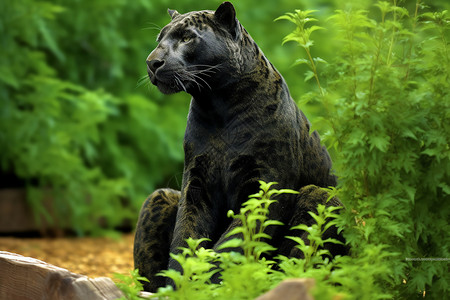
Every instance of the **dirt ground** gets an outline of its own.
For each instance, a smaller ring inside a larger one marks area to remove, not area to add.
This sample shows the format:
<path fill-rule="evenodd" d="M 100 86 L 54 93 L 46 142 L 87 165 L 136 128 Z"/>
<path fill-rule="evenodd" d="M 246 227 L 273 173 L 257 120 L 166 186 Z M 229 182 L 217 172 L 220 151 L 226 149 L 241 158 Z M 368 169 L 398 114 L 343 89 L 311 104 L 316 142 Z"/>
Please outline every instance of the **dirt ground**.
<path fill-rule="evenodd" d="M 120 239 L 102 238 L 24 238 L 0 237 L 0 251 L 7 251 L 35 258 L 79 274 L 86 275 L 92 278 L 101 277 L 114 277 L 114 273 L 127 274 L 133 269 L 133 244 L 134 234 L 125 234 Z"/>

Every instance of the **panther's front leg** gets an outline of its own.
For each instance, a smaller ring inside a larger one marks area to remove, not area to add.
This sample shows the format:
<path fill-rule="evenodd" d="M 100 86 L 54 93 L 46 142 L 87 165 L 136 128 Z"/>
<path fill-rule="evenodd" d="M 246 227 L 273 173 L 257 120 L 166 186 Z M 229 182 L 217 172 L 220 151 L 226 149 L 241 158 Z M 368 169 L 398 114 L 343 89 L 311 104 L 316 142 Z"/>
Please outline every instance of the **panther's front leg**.
<path fill-rule="evenodd" d="M 136 229 L 134 245 L 134 260 L 135 268 L 139 269 L 140 275 L 146 277 L 151 282 L 143 282 L 145 291 L 156 291 L 157 288 L 165 285 L 165 278 L 160 276 L 155 275 L 161 271 L 167 269 L 169 257 L 169 250 L 175 224 L 176 215 L 181 192 L 170 189 L 160 189 L 152 193 L 145 201 L 141 209 Z"/>
<path fill-rule="evenodd" d="M 181 252 L 180 247 L 187 247 L 186 239 L 190 238 L 197 239 L 203 238 L 214 239 L 217 225 L 217 219 L 215 219 L 214 214 L 215 209 L 211 202 L 210 197 L 204 188 L 193 180 L 185 188 L 181 198 L 176 220 L 176 223 L 170 248 L 170 252 L 176 254 Z M 171 257 L 169 260 L 169 269 L 173 269 L 182 272 L 182 269 L 178 262 Z M 206 248 L 210 246 L 210 242 L 204 242 L 201 246 Z M 173 284 L 169 279 L 167 284 Z"/>

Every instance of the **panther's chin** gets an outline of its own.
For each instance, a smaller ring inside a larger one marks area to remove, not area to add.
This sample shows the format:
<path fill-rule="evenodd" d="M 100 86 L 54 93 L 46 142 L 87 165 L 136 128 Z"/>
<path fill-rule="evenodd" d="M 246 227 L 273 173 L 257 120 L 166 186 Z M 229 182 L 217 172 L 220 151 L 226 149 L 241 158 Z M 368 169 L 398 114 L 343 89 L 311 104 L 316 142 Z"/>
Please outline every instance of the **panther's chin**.
<path fill-rule="evenodd" d="M 159 89 L 161 93 L 169 95 L 170 94 L 178 93 L 178 92 L 182 91 L 182 88 L 178 86 L 175 82 L 167 82 L 167 83 L 156 78 L 157 77 L 152 74 L 149 74 L 150 80 L 152 83 L 154 85 Z"/>
<path fill-rule="evenodd" d="M 167 95 L 172 94 L 178 93 L 178 92 L 182 91 L 182 89 L 175 85 L 168 85 L 161 82 L 158 82 L 156 85 L 160 92 Z"/>

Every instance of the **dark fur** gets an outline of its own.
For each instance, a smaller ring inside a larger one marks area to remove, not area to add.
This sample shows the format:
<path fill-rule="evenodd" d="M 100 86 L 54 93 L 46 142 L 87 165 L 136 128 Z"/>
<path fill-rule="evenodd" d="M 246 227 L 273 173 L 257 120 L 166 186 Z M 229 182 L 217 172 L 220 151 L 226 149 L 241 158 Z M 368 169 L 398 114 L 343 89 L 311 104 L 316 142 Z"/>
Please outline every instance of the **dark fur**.
<path fill-rule="evenodd" d="M 226 1 L 215 11 L 202 11 L 182 14 L 169 10 L 172 20 L 161 32 L 158 38 L 159 45 L 147 58 L 149 78 L 164 93 L 175 93 L 183 90 L 192 95 L 184 142 L 185 166 L 181 193 L 167 190 L 156 190 L 143 206 L 138 223 L 135 242 L 135 265 L 151 282 L 145 286 L 146 290 L 154 290 L 163 284 L 162 278 L 154 275 L 167 267 L 181 270 L 177 262 L 169 257 L 169 252 L 178 253 L 188 237 L 197 238 L 208 237 L 212 242 L 203 243 L 205 247 L 215 248 L 225 240 L 225 234 L 233 227 L 238 225 L 226 216 L 228 210 L 238 211 L 249 195 L 256 193 L 259 187 L 258 180 L 279 182 L 279 187 L 301 191 L 299 196 L 279 196 L 278 203 L 271 205 L 270 218 L 282 221 L 286 226 L 274 226 L 269 232 L 274 238 L 269 242 L 279 249 L 277 254 L 300 256 L 292 241 L 285 239 L 285 235 L 293 235 L 289 228 L 300 223 L 312 224 L 313 220 L 308 213 L 320 203 L 325 203 L 328 195 L 318 187 L 336 186 L 336 178 L 331 173 L 331 161 L 316 132 L 310 133 L 310 123 L 291 98 L 285 80 L 268 60 L 236 18 L 234 7 Z M 345 247 L 328 245 L 333 255 L 345 253 Z M 327 234 L 342 240 L 333 227 Z M 339 205 L 338 199 L 333 199 L 327 205 Z"/>

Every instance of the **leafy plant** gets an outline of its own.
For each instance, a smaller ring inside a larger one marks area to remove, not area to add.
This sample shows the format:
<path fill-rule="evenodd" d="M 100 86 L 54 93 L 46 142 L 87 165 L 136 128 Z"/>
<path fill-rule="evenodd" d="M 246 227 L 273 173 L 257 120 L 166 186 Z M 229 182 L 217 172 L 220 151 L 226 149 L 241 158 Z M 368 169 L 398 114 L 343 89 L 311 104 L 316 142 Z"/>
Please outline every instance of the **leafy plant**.
<path fill-rule="evenodd" d="M 310 233 L 309 238 L 311 247 L 307 246 L 301 241 L 298 247 L 303 251 L 310 253 L 308 267 L 303 269 L 305 260 L 280 257 L 278 261 L 267 260 L 262 254 L 268 254 L 275 249 L 266 242 L 271 237 L 263 232 L 269 226 L 276 226 L 282 223 L 267 218 L 270 205 L 275 202 L 271 197 L 285 193 L 298 193 L 287 189 L 276 190 L 271 187 L 276 183 L 267 183 L 260 181 L 260 192 L 250 196 L 248 201 L 243 204 L 239 214 L 229 213 L 230 217 L 240 221 L 238 226 L 228 234 L 231 239 L 223 244 L 217 252 L 199 246 L 205 239 L 194 240 L 190 238 L 187 241 L 188 247 L 178 254 L 171 254 L 171 257 L 177 260 L 183 268 L 183 272 L 172 270 L 165 270 L 160 274 L 169 278 L 174 282 L 175 290 L 170 286 L 160 288 L 154 296 L 164 300 L 166 296 L 172 299 L 208 299 L 212 297 L 216 299 L 253 299 L 273 287 L 285 278 L 302 275 L 322 279 L 330 276 L 333 263 L 329 259 L 322 256 L 324 252 L 317 249 L 314 245 L 319 245 L 325 242 L 336 242 L 331 240 L 322 240 L 320 236 L 328 226 L 324 222 L 331 221 L 335 216 L 333 208 L 319 207 L 318 215 L 312 214 L 319 223 L 305 229 Z M 211 277 L 220 270 L 221 276 L 221 284 L 211 284 Z M 242 252 L 231 251 L 227 252 L 221 252 L 224 248 L 242 249 Z M 316 230 L 318 226 L 323 229 Z M 279 268 L 273 268 L 278 264 Z"/>
<path fill-rule="evenodd" d="M 253 299 L 267 290 L 278 282 L 273 267 L 276 262 L 263 256 L 277 249 L 266 242 L 272 238 L 265 231 L 270 226 L 284 225 L 279 221 L 268 219 L 269 206 L 277 201 L 271 198 L 281 194 L 295 194 L 299 192 L 287 189 L 282 189 L 278 190 L 271 187 L 277 183 L 266 183 L 260 180 L 260 191 L 256 194 L 250 195 L 249 200 L 245 202 L 240 210 L 239 214 L 234 214 L 232 210 L 228 212 L 228 216 L 238 221 L 239 225 L 227 234 L 231 239 L 219 246 L 219 250 L 230 248 L 242 249 L 242 254 L 237 252 L 221 252 L 219 258 L 221 271 L 222 287 L 219 294 L 225 299 Z"/>
<path fill-rule="evenodd" d="M 250 261 L 255 261 L 259 260 L 262 254 L 268 253 L 275 249 L 262 240 L 271 238 L 264 230 L 269 226 L 284 225 L 279 221 L 273 220 L 269 220 L 267 216 L 269 206 L 278 200 L 271 199 L 271 196 L 288 193 L 295 194 L 299 192 L 286 189 L 278 190 L 270 188 L 277 183 L 266 183 L 260 180 L 260 192 L 249 196 L 249 200 L 243 204 L 239 214 L 235 215 L 231 209 L 228 213 L 228 217 L 239 220 L 242 225 L 235 228 L 227 234 L 227 238 L 233 236 L 240 234 L 243 238 L 234 238 L 222 244 L 218 249 L 233 248 L 242 248 L 244 256 Z"/>
<path fill-rule="evenodd" d="M 325 29 L 324 28 L 316 25 L 311 26 L 307 27 L 307 23 L 313 22 L 318 20 L 310 16 L 316 11 L 314 10 L 309 10 L 305 11 L 299 10 L 295 10 L 295 13 L 288 13 L 283 16 L 277 18 L 275 21 L 282 20 L 287 20 L 297 25 L 294 31 L 286 36 L 283 40 L 283 44 L 290 41 L 295 42 L 304 49 L 307 55 L 307 59 L 301 58 L 302 59 L 297 59 L 294 65 L 306 64 L 310 70 L 305 73 L 305 82 L 311 79 L 314 77 L 321 93 L 323 96 L 324 92 L 322 89 L 318 75 L 317 66 L 318 63 L 326 63 L 324 60 L 318 57 L 312 58 L 310 49 L 313 45 L 313 40 L 309 38 L 314 31 Z"/>
<path fill-rule="evenodd" d="M 450 23 L 446 11 L 420 13 L 426 6 L 418 0 L 412 13 L 398 1 L 378 1 L 375 5 L 379 16 L 371 17 L 376 11 L 366 4 L 367 9 L 353 10 L 351 5 L 337 11 L 328 20 L 334 39 L 328 43 L 337 46 L 337 51 L 324 67 L 321 76 L 322 89 L 305 95 L 300 101 L 301 105 L 312 104 L 320 107 L 320 115 L 311 122 L 318 128 L 334 157 L 336 172 L 340 179 L 339 195 L 347 209 L 336 221 L 344 227 L 345 237 L 353 248 L 352 259 L 341 259 L 341 268 L 334 273 L 348 278 L 329 277 L 342 284 L 340 290 L 349 292 L 350 297 L 357 299 L 394 297 L 411 298 L 419 295 L 439 298 L 448 293 L 448 234 L 449 198 L 450 192 L 447 187 L 450 177 L 449 126 L 445 120 L 450 116 L 448 35 Z M 351 264 L 364 266 L 360 272 Z M 425 258 L 431 258 L 432 262 L 426 262 Z M 365 293 L 359 293 L 362 285 Z M 297 28 L 294 34 L 301 35 Z M 358 288 L 352 284 L 358 282 Z"/>
<path fill-rule="evenodd" d="M 17 0 L 0 2 L 0 52 L 3 59 L 0 63 L 0 175 L 2 188 L 26 188 L 27 199 L 37 220 L 46 222 L 56 229 L 67 229 L 79 235 L 92 234 L 110 234 L 112 229 L 135 222 L 143 198 L 162 182 L 176 186 L 183 160 L 182 143 L 186 111 L 177 100 L 164 105 L 138 94 L 135 89 L 140 73 L 124 75 L 124 70 L 135 69 L 137 63 L 118 59 L 124 54 L 124 33 L 117 28 L 130 28 L 122 25 L 121 1 L 78 2 Z M 138 52 L 146 48 L 143 30 L 135 30 L 139 33 L 129 36 L 129 41 Z M 144 17 L 143 7 L 148 9 L 148 1 L 127 5 L 128 9 L 140 11 L 140 16 Z M 100 18 L 90 16 L 105 8 L 112 8 Z M 139 54 L 129 56 L 141 61 Z M 88 37 L 99 34 L 100 39 Z M 71 39 L 67 39 L 67 32 L 71 32 Z M 115 61 L 113 69 L 108 62 Z M 87 21 L 96 19 L 95 25 Z"/>
<path fill-rule="evenodd" d="M 183 269 L 182 273 L 171 269 L 163 271 L 159 274 L 169 278 L 173 281 L 177 291 L 174 291 L 171 285 L 164 288 L 160 288 L 157 293 L 158 297 L 163 297 L 167 296 L 171 299 L 207 299 L 211 297 L 211 294 L 214 290 L 216 286 L 209 284 L 211 276 L 218 271 L 214 264 L 217 259 L 217 254 L 211 249 L 199 248 L 200 243 L 208 239 L 196 239 L 188 238 L 186 241 L 189 247 L 185 248 L 182 248 L 182 252 L 178 254 L 170 254 L 172 258 L 179 262 Z M 205 287 L 208 287 L 207 292 L 205 291 Z"/>
<path fill-rule="evenodd" d="M 143 291 L 143 286 L 142 281 L 148 281 L 148 279 L 144 277 L 139 276 L 139 269 L 134 270 L 130 271 L 130 276 L 123 275 L 117 273 L 114 275 L 117 280 L 116 285 L 121 290 L 124 295 L 125 296 L 118 299 L 120 300 L 138 300 L 143 298 L 139 296 L 140 292 Z"/>
<path fill-rule="evenodd" d="M 196 240 L 187 239 L 188 248 L 183 248 L 182 254 L 170 255 L 179 262 L 183 269 L 183 273 L 173 270 L 164 270 L 161 274 L 172 279 L 176 287 L 175 291 L 169 286 L 158 290 L 157 297 L 168 296 L 172 299 L 207 299 L 211 297 L 225 299 L 252 299 L 268 289 L 268 285 L 261 285 L 261 280 L 266 282 L 271 281 L 269 274 L 273 273 L 272 266 L 274 262 L 261 257 L 261 255 L 275 249 L 261 239 L 271 238 L 263 231 L 269 226 L 281 224 L 276 221 L 267 219 L 268 209 L 271 204 L 277 200 L 271 200 L 272 196 L 284 193 L 295 193 L 294 191 L 269 189 L 276 183 L 267 183 L 260 181 L 260 193 L 249 196 L 248 201 L 243 204 L 239 214 L 235 214 L 230 210 L 228 216 L 240 221 L 241 226 L 238 226 L 227 235 L 232 238 L 220 246 L 218 253 L 210 249 L 198 248 L 203 239 Z M 210 278 L 220 270 L 222 282 L 220 285 L 210 283 Z M 224 248 L 242 249 L 242 253 L 233 251 L 229 252 L 219 252 Z"/>
<path fill-rule="evenodd" d="M 325 255 L 330 255 L 329 251 L 325 249 L 320 249 L 325 243 L 330 242 L 336 244 L 343 244 L 340 241 L 330 238 L 323 240 L 322 237 L 327 229 L 337 224 L 335 220 L 339 215 L 332 212 L 341 208 L 332 206 L 326 207 L 325 205 L 319 204 L 317 208 L 318 214 L 312 212 L 308 212 L 314 219 L 317 222 L 311 226 L 308 226 L 304 224 L 300 224 L 291 228 L 293 230 L 297 229 L 302 230 L 308 233 L 307 237 L 310 243 L 306 244 L 300 237 L 288 236 L 286 237 L 293 240 L 298 244 L 296 247 L 301 250 L 304 255 L 304 259 L 291 260 L 291 262 L 295 261 L 298 265 L 296 268 L 299 274 L 305 273 L 308 269 L 312 269 L 322 262 L 328 263 L 321 257 Z M 285 257 L 280 259 L 286 261 Z M 298 275 L 294 277 L 299 277 Z"/>

